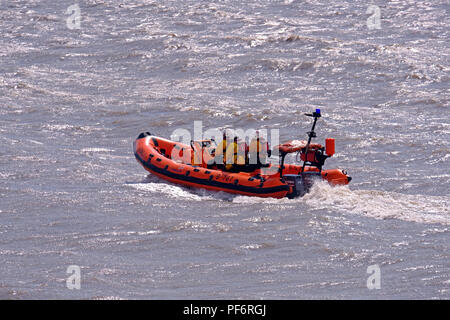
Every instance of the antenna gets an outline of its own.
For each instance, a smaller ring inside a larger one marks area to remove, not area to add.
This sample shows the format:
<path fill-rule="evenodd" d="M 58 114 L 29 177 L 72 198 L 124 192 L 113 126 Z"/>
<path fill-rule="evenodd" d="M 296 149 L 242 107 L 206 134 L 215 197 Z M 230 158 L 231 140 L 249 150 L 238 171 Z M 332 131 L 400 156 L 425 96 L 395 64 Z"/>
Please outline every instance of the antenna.
<path fill-rule="evenodd" d="M 316 111 L 311 114 L 312 113 L 305 113 L 305 115 L 312 117 L 314 117 L 314 120 L 311 131 L 307 132 L 309 138 L 307 144 L 305 148 L 306 156 L 305 160 L 302 167 L 302 171 L 301 171 L 303 174 L 306 165 L 306 161 L 308 153 L 309 146 L 311 142 L 312 138 L 318 137 L 317 136 L 314 130 L 316 125 L 317 119 L 321 117 L 321 113 L 320 109 L 316 109 Z"/>

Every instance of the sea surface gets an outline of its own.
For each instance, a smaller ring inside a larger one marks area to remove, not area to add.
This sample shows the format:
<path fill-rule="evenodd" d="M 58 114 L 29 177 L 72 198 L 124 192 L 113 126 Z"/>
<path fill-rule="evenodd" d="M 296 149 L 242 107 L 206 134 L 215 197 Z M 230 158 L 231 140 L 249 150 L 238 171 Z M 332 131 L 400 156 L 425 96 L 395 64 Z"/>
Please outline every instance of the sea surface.
<path fill-rule="evenodd" d="M 0 299 L 450 299 L 450 99 L 449 1 L 348 1 L 252 0 L 246 1 L 46 0 L 9 1 L 0 1 Z M 202 121 L 204 128 L 279 129 L 281 140 L 304 139 L 312 121 L 303 114 L 321 108 L 323 116 L 318 122 L 316 143 L 333 136 L 336 140 L 336 155 L 327 161 L 326 168 L 345 168 L 353 179 L 348 186 L 336 187 L 318 182 L 307 196 L 293 200 L 255 198 L 184 188 L 149 175 L 134 159 L 132 143 L 143 130 L 168 139 L 179 127 L 192 131 L 195 121 Z M 72 274 L 67 272 L 71 265 L 80 267 L 80 289 L 70 287 Z"/>

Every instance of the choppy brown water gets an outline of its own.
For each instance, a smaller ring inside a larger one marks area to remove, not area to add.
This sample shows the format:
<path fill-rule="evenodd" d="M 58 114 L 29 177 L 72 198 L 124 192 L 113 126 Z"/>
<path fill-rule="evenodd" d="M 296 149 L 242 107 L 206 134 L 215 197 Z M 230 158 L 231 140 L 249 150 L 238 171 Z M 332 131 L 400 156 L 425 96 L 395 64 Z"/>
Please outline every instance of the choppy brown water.
<path fill-rule="evenodd" d="M 356 298 L 449 298 L 450 277 L 449 254 L 449 176 L 449 44 L 447 2 L 374 1 L 381 11 L 381 29 L 368 30 L 367 1 L 226 1 L 78 1 L 81 11 L 81 29 L 68 29 L 66 9 L 75 3 L 64 1 L 2 1 L 0 7 L 0 211 L 0 299 L 91 298 L 273 298 L 277 299 Z M 295 201 L 238 197 L 182 188 L 147 175 L 134 159 L 131 143 L 140 132 L 148 131 L 168 138 L 175 128 L 192 129 L 194 120 L 202 120 L 206 128 L 280 128 L 282 140 L 304 136 L 309 127 L 302 114 L 320 106 L 324 114 L 318 125 L 318 142 L 329 136 L 337 139 L 337 155 L 326 163 L 328 168 L 346 168 L 353 178 L 351 186 L 335 188 L 318 183 L 311 194 Z M 82 278 L 80 291 L 66 289 L 67 266 L 80 265 Z M 367 267 L 376 264 L 381 268 L 381 290 L 367 290 Z"/>

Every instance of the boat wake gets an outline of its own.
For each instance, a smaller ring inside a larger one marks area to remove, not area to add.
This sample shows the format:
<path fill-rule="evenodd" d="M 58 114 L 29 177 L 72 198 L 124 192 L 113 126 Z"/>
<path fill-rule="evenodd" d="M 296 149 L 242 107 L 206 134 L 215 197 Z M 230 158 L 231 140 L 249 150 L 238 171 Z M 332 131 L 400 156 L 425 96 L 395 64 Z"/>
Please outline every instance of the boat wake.
<path fill-rule="evenodd" d="M 224 201 L 232 201 L 236 196 L 221 191 L 217 192 L 204 189 L 196 189 L 174 184 L 161 179 L 156 176 L 150 174 L 140 183 L 128 183 L 127 185 L 132 187 L 138 190 L 143 191 L 154 193 L 159 193 L 169 197 L 181 200 L 200 201 L 215 201 L 219 200 Z"/>
<path fill-rule="evenodd" d="M 330 209 L 343 214 L 354 214 L 379 219 L 399 219 L 405 221 L 420 223 L 450 225 L 450 197 L 442 196 L 411 195 L 385 191 L 373 190 L 352 190 L 347 186 L 332 186 L 324 181 L 318 181 L 313 185 L 311 192 L 302 197 L 291 200 L 286 198 L 281 199 L 252 197 L 231 194 L 200 189 L 193 189 L 169 183 L 153 175 L 149 175 L 142 183 L 127 184 L 138 190 L 153 193 L 159 193 L 178 200 L 199 201 L 227 201 L 236 204 L 254 205 L 259 204 L 280 204 L 284 205 L 298 203 L 312 210 Z"/>
<path fill-rule="evenodd" d="M 445 225 L 450 225 L 450 197 L 442 196 L 412 195 L 393 192 L 374 190 L 352 190 L 347 186 L 342 186 L 334 187 L 324 182 L 316 182 L 312 188 L 311 192 L 297 201 L 302 201 L 310 207 L 317 209 L 334 209 L 343 213 L 357 214 L 378 219 L 398 219 L 406 221 L 421 223 L 437 223 Z"/>
<path fill-rule="evenodd" d="M 450 197 L 440 196 L 411 195 L 385 191 L 373 190 L 351 190 L 348 185 L 342 186 L 333 186 L 324 181 L 316 181 L 313 186 L 310 192 L 303 197 L 290 200 L 286 198 L 281 199 L 249 197 L 241 196 L 235 198 L 233 202 L 245 203 L 249 204 L 254 203 L 271 203 L 288 204 L 297 203 L 311 210 L 319 210 L 323 209 L 335 211 L 344 214 L 354 214 L 377 219 L 397 219 L 405 221 L 420 223 L 450 225 Z"/>

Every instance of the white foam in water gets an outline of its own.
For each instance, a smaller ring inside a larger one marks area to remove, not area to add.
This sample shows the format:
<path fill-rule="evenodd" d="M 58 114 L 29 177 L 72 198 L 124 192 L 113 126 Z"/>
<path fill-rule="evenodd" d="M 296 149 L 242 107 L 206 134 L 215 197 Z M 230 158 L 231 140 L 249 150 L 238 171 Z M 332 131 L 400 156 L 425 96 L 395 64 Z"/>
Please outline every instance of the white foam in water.
<path fill-rule="evenodd" d="M 316 182 L 310 193 L 304 196 L 302 200 L 309 206 L 318 209 L 333 209 L 345 213 L 358 214 L 378 219 L 402 219 L 400 220 L 422 223 L 438 223 L 446 225 L 450 225 L 450 197 L 440 196 L 414 195 L 403 194 L 392 192 L 372 190 L 352 190 L 347 186 L 340 186 L 334 187 L 325 182 Z"/>
<path fill-rule="evenodd" d="M 114 152 L 114 150 L 105 148 L 84 148 L 79 151 L 83 152 Z"/>
<path fill-rule="evenodd" d="M 172 184 L 161 179 L 156 176 L 149 174 L 143 183 L 126 184 L 136 189 L 149 192 L 153 192 L 162 193 L 174 198 L 198 201 L 207 201 L 211 200 L 215 201 L 219 200 L 226 201 L 234 201 L 235 195 L 228 193 L 220 191 L 213 191 L 205 189 L 197 188 L 189 188 L 184 186 Z"/>
<path fill-rule="evenodd" d="M 169 196 L 169 197 L 183 199 L 196 201 L 200 201 L 204 200 L 203 197 L 190 192 L 181 187 L 164 183 L 147 182 L 147 183 L 127 184 L 130 186 L 138 190 L 143 191 L 149 192 L 162 193 Z"/>
<path fill-rule="evenodd" d="M 285 203 L 289 204 L 292 200 L 285 198 L 280 199 L 272 198 L 253 197 L 249 196 L 236 196 L 233 200 L 234 203 L 253 204 L 263 203 L 270 204 L 281 204 Z"/>
<path fill-rule="evenodd" d="M 301 198 L 297 198 L 293 200 L 286 198 L 279 199 L 243 196 L 200 189 L 188 189 L 184 187 L 166 183 L 152 182 L 134 184 L 130 185 L 139 190 L 162 193 L 174 198 L 198 201 L 216 200 L 229 201 L 239 204 L 278 204 L 282 205 L 300 202 L 313 209 L 326 209 L 345 213 L 356 214 L 378 219 L 397 219 L 420 223 L 436 223 L 450 225 L 450 197 L 440 196 L 409 195 L 392 192 L 372 190 L 352 190 L 347 186 L 332 186 L 326 182 L 320 181 L 315 183 L 310 193 Z"/>

